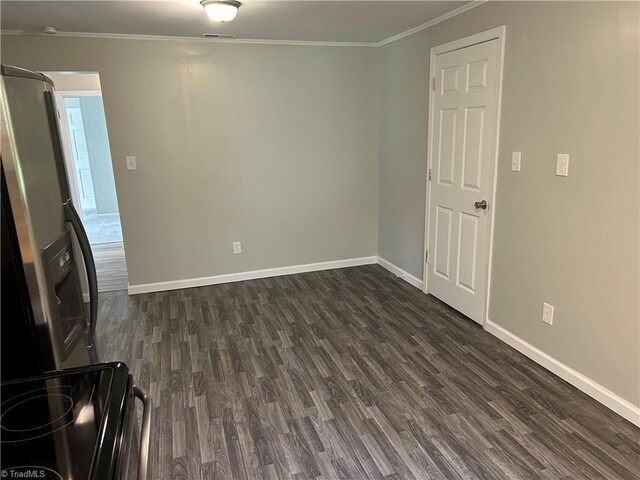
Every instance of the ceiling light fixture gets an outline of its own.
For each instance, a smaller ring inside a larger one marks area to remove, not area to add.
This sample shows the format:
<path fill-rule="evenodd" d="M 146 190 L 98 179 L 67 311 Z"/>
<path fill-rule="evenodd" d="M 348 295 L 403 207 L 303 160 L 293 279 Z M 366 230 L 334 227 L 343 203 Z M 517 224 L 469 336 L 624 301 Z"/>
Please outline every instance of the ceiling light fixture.
<path fill-rule="evenodd" d="M 203 0 L 200 2 L 209 18 L 213 21 L 218 22 L 228 22 L 234 19 L 241 4 L 239 1 L 231 0 Z"/>

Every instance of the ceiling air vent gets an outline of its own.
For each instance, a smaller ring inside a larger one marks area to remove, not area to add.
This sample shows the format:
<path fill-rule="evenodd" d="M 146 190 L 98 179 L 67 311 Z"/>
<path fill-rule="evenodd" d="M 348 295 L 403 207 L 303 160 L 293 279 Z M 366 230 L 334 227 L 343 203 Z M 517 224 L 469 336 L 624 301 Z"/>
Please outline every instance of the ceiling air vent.
<path fill-rule="evenodd" d="M 233 34 L 227 34 L 207 33 L 203 33 L 201 38 L 222 39 L 233 39 L 237 38 L 237 35 Z"/>

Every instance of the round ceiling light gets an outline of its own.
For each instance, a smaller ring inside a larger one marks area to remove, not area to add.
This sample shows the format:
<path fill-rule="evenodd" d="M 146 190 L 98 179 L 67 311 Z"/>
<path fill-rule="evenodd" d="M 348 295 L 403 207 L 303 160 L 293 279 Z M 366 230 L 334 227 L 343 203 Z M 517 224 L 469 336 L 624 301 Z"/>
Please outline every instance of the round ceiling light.
<path fill-rule="evenodd" d="M 228 22 L 234 19 L 241 4 L 239 1 L 231 0 L 203 0 L 199 3 L 204 7 L 206 13 L 211 20 L 217 22 Z"/>

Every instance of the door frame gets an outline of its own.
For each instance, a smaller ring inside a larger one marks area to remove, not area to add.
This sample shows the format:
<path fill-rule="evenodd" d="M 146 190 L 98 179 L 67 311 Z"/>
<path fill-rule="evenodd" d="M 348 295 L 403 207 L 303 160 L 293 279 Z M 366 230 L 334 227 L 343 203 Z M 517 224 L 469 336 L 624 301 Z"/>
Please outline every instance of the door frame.
<path fill-rule="evenodd" d="M 488 317 L 491 282 L 492 261 L 497 182 L 501 117 L 502 90 L 506 36 L 506 24 L 498 27 L 430 48 L 430 54 L 429 73 L 430 77 L 429 90 L 427 167 L 425 209 L 425 226 L 423 246 L 423 292 L 428 294 L 428 268 L 427 253 L 430 247 L 429 242 L 430 209 L 431 199 L 431 182 L 429 178 L 429 173 L 432 169 L 433 159 L 433 128 L 435 91 L 432 87 L 436 57 L 439 55 L 493 40 L 498 40 L 498 69 L 496 106 L 496 126 L 495 130 L 493 168 L 490 186 L 489 235 L 487 250 L 487 271 L 480 274 L 486 275 L 486 286 L 484 294 L 483 309 L 481 317 L 481 325 L 485 325 Z"/>
<path fill-rule="evenodd" d="M 70 137 L 64 100 L 65 97 L 87 97 L 102 96 L 101 90 L 66 91 L 56 91 L 56 102 L 59 114 L 59 121 L 62 132 L 62 144 L 64 152 L 65 166 L 67 171 L 67 175 L 69 180 L 72 200 L 74 205 L 80 206 L 80 195 L 78 185 L 78 180 L 76 177 L 75 163 L 71 146 L 69 143 Z"/>

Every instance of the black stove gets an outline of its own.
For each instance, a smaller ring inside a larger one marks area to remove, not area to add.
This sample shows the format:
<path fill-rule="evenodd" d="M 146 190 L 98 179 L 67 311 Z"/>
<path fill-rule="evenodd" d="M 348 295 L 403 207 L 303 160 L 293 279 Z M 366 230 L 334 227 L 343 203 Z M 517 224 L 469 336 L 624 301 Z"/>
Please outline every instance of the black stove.
<path fill-rule="evenodd" d="M 100 479 L 120 478 L 130 463 L 129 452 L 136 442 L 131 440 L 135 418 L 132 380 L 125 363 L 110 363 L 66 370 L 20 380 L 3 383 L 0 388 L 0 445 L 1 449 L 0 474 L 1 478 L 35 478 L 63 480 Z"/>

